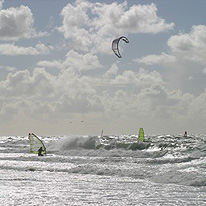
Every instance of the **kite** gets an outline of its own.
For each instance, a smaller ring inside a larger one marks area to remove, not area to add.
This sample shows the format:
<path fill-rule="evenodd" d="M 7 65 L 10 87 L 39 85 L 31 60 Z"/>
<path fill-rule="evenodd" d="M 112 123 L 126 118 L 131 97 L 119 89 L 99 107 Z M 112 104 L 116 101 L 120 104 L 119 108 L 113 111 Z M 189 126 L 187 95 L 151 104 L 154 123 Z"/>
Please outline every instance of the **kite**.
<path fill-rule="evenodd" d="M 122 57 L 119 51 L 119 41 L 122 40 L 126 42 L 127 43 L 129 43 L 129 40 L 124 36 L 122 36 L 118 38 L 114 40 L 113 40 L 112 44 L 112 48 L 113 52 L 118 56 L 116 57 L 122 58 Z"/>

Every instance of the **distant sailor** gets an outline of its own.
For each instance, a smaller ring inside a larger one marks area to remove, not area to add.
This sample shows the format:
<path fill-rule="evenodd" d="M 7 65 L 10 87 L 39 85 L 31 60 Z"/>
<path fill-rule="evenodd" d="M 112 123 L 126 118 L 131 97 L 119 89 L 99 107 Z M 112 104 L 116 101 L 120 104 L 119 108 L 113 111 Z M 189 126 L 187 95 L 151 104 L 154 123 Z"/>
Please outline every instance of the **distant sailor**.
<path fill-rule="evenodd" d="M 185 137 L 187 137 L 187 131 L 185 131 L 184 136 Z"/>
<path fill-rule="evenodd" d="M 40 149 L 38 151 L 38 156 L 43 156 L 42 151 L 43 153 L 43 148 L 41 146 Z"/>
<path fill-rule="evenodd" d="M 42 140 L 33 133 L 29 133 L 29 137 L 28 135 L 30 146 L 30 152 L 34 154 L 38 154 L 38 156 L 41 156 L 46 155 L 46 148 Z"/>

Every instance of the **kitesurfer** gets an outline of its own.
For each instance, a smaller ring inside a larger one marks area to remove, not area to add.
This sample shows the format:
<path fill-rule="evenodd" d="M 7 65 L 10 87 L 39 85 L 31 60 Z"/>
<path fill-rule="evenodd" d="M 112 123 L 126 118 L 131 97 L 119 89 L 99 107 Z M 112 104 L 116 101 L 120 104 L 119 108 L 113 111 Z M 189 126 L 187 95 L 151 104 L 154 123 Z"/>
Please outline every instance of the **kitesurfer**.
<path fill-rule="evenodd" d="M 40 149 L 38 151 L 38 156 L 43 156 L 42 151 L 43 153 L 43 148 L 41 146 Z"/>

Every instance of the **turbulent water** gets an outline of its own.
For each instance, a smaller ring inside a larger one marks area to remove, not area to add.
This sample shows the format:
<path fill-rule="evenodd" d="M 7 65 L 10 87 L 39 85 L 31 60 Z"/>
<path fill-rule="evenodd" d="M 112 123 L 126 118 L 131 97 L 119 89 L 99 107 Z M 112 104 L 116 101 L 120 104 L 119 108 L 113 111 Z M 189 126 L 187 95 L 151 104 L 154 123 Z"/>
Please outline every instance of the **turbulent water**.
<path fill-rule="evenodd" d="M 101 138 L 94 136 L 59 136 L 41 137 L 47 148 L 47 155 L 42 157 L 29 153 L 29 142 L 28 137 L 0 137 L 0 201 L 1 205 L 16 205 L 20 206 L 37 205 L 76 205 L 82 206 L 87 205 L 153 205 L 206 205 L 206 135 L 191 135 L 187 137 L 179 136 L 162 135 L 146 136 L 144 143 L 137 143 L 137 136 L 133 135 L 122 135 L 120 136 L 105 136 Z"/>

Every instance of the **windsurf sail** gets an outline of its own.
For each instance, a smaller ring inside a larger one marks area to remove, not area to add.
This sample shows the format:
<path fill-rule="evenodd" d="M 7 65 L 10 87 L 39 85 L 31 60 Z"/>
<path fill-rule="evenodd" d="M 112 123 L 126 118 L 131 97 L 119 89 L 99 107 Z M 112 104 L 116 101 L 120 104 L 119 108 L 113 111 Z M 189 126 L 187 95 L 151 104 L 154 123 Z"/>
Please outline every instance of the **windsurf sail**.
<path fill-rule="evenodd" d="M 140 128 L 139 130 L 139 134 L 138 143 L 141 142 L 145 141 L 144 140 L 144 132 L 143 128 Z"/>
<path fill-rule="evenodd" d="M 101 136 L 100 136 L 102 139 L 103 135 L 103 129 L 101 132 Z"/>
<path fill-rule="evenodd" d="M 34 134 L 33 133 L 29 133 L 28 137 L 30 142 L 30 151 L 31 153 L 38 154 L 38 150 L 39 150 L 41 146 L 42 148 L 42 154 L 45 155 L 46 153 L 46 148 L 42 140 Z"/>

